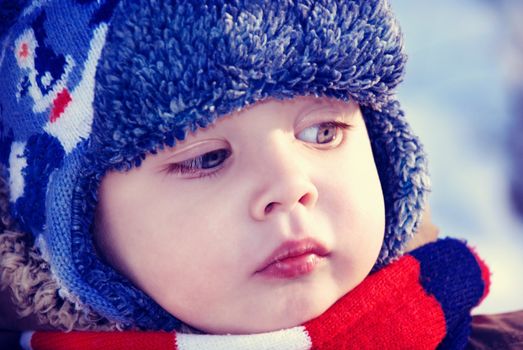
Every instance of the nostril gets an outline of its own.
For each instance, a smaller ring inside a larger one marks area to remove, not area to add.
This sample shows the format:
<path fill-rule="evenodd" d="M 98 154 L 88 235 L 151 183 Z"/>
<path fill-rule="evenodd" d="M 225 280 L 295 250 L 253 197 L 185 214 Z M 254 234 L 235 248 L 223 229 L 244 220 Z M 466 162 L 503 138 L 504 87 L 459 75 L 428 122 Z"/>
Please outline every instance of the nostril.
<path fill-rule="evenodd" d="M 305 206 L 308 206 L 313 200 L 313 195 L 310 193 L 306 193 L 299 199 L 299 203 Z"/>
<path fill-rule="evenodd" d="M 275 202 L 270 202 L 272 203 L 267 204 L 264 211 L 266 215 L 270 213 L 273 209 L 275 205 Z"/>
<path fill-rule="evenodd" d="M 298 202 L 304 206 L 309 206 L 314 200 L 314 195 L 311 193 L 307 193 L 300 197 L 300 198 Z M 265 206 L 264 210 L 264 214 L 267 215 L 271 213 L 280 203 L 278 202 L 270 202 Z"/>

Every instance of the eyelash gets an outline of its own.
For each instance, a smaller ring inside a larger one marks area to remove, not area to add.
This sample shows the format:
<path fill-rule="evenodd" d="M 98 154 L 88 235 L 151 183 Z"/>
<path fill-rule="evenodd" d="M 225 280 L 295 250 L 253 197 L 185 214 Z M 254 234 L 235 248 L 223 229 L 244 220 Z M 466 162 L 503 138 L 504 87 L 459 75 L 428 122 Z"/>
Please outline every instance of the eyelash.
<path fill-rule="evenodd" d="M 173 174 L 176 175 L 188 175 L 188 178 L 207 178 L 217 176 L 227 160 L 232 154 L 231 149 L 217 149 L 184 161 L 169 164 L 164 171 L 169 175 Z M 320 128 L 331 127 L 337 128 L 337 133 L 333 140 L 325 144 L 315 143 L 320 150 L 323 146 L 328 145 L 338 139 L 340 131 L 346 130 L 351 128 L 351 125 L 340 121 L 330 121 L 316 124 L 304 129 L 305 130 L 309 128 L 316 127 Z M 204 157 L 212 155 L 220 155 L 221 157 L 218 164 L 215 167 L 203 168 Z M 344 141 L 342 139 L 332 148 L 336 147 Z M 309 144 L 311 142 L 303 141 Z"/>
<path fill-rule="evenodd" d="M 189 175 L 196 175 L 193 177 L 197 178 L 208 177 L 208 176 L 217 175 L 218 171 L 223 167 L 223 164 L 232 154 L 231 150 L 227 149 L 217 149 L 187 160 L 181 162 L 169 164 L 166 170 L 166 174 Z M 222 157 L 219 162 L 216 166 L 207 168 L 203 168 L 204 158 L 212 155 L 219 155 Z"/>
<path fill-rule="evenodd" d="M 344 122 L 338 121 L 330 121 L 328 122 L 320 123 L 320 124 L 337 127 L 343 130 L 346 130 L 351 128 L 353 126 L 349 124 Z"/>

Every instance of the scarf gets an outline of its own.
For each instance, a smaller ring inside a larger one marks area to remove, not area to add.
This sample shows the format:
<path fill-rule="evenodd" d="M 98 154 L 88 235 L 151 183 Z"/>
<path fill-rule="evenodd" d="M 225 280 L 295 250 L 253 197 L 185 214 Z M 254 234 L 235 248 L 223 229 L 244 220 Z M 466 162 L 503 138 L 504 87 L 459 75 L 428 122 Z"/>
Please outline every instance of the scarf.
<path fill-rule="evenodd" d="M 297 327 L 266 333 L 246 335 L 207 335 L 170 332 L 125 331 L 121 332 L 25 332 L 21 341 L 23 348 L 35 350 L 118 349 L 134 350 L 143 349 L 155 350 L 166 349 L 186 350 L 207 349 L 242 349 L 253 350 L 284 349 L 295 350 L 324 349 L 447 349 L 463 349 L 468 341 L 471 319 L 470 310 L 481 302 L 488 292 L 490 272 L 484 262 L 463 241 L 447 238 L 425 245 L 405 255 L 378 271 L 369 275 L 362 283 L 340 299 L 323 314 Z"/>

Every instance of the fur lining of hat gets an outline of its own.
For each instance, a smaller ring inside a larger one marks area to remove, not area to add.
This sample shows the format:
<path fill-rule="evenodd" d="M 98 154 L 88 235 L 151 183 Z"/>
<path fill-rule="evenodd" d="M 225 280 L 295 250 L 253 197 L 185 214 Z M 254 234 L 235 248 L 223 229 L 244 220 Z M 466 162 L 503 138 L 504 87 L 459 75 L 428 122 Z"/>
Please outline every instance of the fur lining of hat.
<path fill-rule="evenodd" d="M 59 288 L 50 271 L 48 263 L 43 260 L 38 250 L 33 247 L 30 235 L 15 231 L 16 227 L 8 211 L 8 189 L 5 179 L 0 177 L 0 290 L 10 290 L 11 302 L 20 318 L 35 316 L 40 326 L 49 327 L 65 330 L 115 330 L 121 327 L 98 315 L 86 306 L 81 306 L 66 299 L 59 294 Z"/>

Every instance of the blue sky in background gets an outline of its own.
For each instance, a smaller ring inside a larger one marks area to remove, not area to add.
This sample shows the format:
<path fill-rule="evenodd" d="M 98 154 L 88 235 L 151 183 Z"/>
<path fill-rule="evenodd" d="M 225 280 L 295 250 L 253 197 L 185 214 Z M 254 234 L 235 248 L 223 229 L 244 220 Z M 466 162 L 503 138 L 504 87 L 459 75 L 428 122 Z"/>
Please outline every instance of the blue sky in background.
<path fill-rule="evenodd" d="M 510 41 L 515 31 L 523 30 L 516 27 L 523 17 L 523 0 L 463 0 L 459 1 L 445 0 L 436 1 L 392 0 L 393 8 L 400 21 L 405 37 L 405 43 L 409 59 L 405 81 L 400 89 L 399 96 L 412 126 L 425 144 L 434 188 L 430 198 L 434 222 L 442 229 L 440 235 L 466 238 L 485 259 L 493 271 L 491 294 L 475 313 L 490 313 L 523 309 L 523 220 L 516 216 L 510 205 L 509 182 L 510 159 L 508 149 L 508 131 L 513 124 L 511 108 L 511 85 L 516 81 L 523 81 L 522 71 L 515 68 L 515 57 L 523 58 Z"/>

